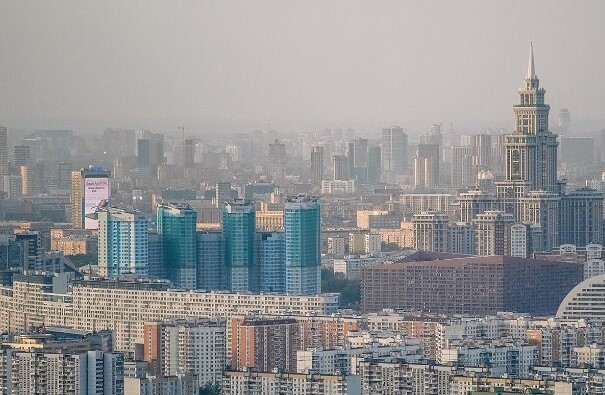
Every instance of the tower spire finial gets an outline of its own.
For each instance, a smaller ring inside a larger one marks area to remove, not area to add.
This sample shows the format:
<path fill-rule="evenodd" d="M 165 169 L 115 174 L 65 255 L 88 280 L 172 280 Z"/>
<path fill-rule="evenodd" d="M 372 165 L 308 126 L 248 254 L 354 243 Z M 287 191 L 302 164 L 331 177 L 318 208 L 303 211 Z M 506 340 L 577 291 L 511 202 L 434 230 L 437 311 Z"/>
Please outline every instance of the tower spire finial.
<path fill-rule="evenodd" d="M 533 46 L 533 42 L 530 42 L 530 47 L 529 62 L 528 66 L 527 79 L 536 79 L 537 77 L 535 72 L 534 59 Z"/>

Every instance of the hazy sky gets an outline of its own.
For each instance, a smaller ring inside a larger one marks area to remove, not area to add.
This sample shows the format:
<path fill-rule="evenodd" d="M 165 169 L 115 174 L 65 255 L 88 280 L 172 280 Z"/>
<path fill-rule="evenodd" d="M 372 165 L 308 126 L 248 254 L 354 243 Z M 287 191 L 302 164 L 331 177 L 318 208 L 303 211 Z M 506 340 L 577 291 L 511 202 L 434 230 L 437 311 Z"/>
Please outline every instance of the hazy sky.
<path fill-rule="evenodd" d="M 512 127 L 512 105 L 526 71 L 529 42 L 534 41 L 537 72 L 552 107 L 551 122 L 555 124 L 559 108 L 568 106 L 574 119 L 605 119 L 605 0 L 562 1 L 459 1 L 345 0 L 139 1 L 129 0 L 77 1 L 0 0 L 0 124 L 16 127 L 71 127 L 83 124 L 101 130 L 105 127 L 169 127 L 183 123 L 207 133 L 222 125 L 238 125 L 248 128 L 270 125 L 288 127 L 292 125 L 424 125 L 435 121 Z"/>

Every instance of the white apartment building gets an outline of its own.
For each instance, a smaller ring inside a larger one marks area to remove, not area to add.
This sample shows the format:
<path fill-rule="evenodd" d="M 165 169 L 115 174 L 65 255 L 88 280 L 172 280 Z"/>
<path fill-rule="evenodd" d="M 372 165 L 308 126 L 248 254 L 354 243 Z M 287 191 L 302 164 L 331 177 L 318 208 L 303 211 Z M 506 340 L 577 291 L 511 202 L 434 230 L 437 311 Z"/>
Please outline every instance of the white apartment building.
<path fill-rule="evenodd" d="M 199 395 L 199 389 L 197 381 L 193 375 L 185 375 L 183 376 L 165 376 L 129 377 L 124 377 L 124 395 Z"/>
<path fill-rule="evenodd" d="M 240 293 L 189 291 L 168 289 L 166 283 L 154 282 L 132 282 L 105 280 L 99 281 L 75 281 L 69 294 L 54 293 L 48 278 L 41 276 L 14 276 L 13 287 L 0 287 L 0 331 L 20 332 L 42 326 L 60 326 L 91 331 L 106 329 L 114 330 L 114 347 L 116 351 L 133 352 L 136 344 L 143 344 L 144 322 L 203 317 L 229 317 L 239 314 L 255 314 L 330 315 L 338 310 L 338 294 L 322 294 L 305 296 L 267 293 Z M 230 343 L 228 337 L 226 345 L 228 356 L 230 353 Z"/>
<path fill-rule="evenodd" d="M 345 239 L 342 237 L 328 237 L 327 242 L 328 254 L 335 256 L 344 256 L 345 252 Z"/>
<path fill-rule="evenodd" d="M 438 362 L 442 364 L 452 364 L 461 366 L 476 367 L 484 367 L 489 368 L 490 373 L 495 376 L 507 375 L 510 377 L 527 377 L 532 366 L 536 365 L 538 358 L 538 351 L 536 346 L 519 342 L 501 343 L 494 341 L 476 342 L 471 341 L 463 345 L 442 349 L 438 358 Z"/>
<path fill-rule="evenodd" d="M 390 356 L 395 356 L 409 362 L 419 362 L 422 358 L 422 351 L 419 342 L 411 340 L 397 344 L 389 345 L 372 344 L 361 347 L 351 347 L 351 346 L 328 350 L 316 349 L 297 351 L 297 373 L 306 373 L 313 372 L 321 374 L 335 375 L 342 374 L 350 374 L 352 369 L 351 365 L 353 357 L 367 357 L 376 358 Z"/>
<path fill-rule="evenodd" d="M 222 372 L 227 364 L 226 353 L 226 321 L 195 320 L 180 320 L 176 321 L 145 323 L 145 348 L 157 351 L 157 361 L 162 376 L 179 376 L 190 374 L 195 375 L 197 386 L 202 387 L 209 383 L 220 383 L 222 379 Z"/>
<path fill-rule="evenodd" d="M 377 234 L 366 234 L 365 237 L 365 253 L 368 254 L 377 254 L 381 252 L 381 236 Z"/>
<path fill-rule="evenodd" d="M 353 376 L 290 373 L 274 373 L 245 371 L 241 372 L 232 371 L 228 371 L 224 374 L 222 395 L 279 395 L 284 394 L 307 395 L 361 395 L 358 377 Z"/>
<path fill-rule="evenodd" d="M 79 353 L 67 353 L 34 349 L 28 351 L 4 348 L 0 350 L 0 380 L 3 384 L 1 392 L 8 395 L 34 394 L 61 395 L 67 393 L 77 395 L 122 395 L 124 391 L 123 358 L 121 354 L 115 353 L 105 353 L 101 351 L 90 351 Z"/>

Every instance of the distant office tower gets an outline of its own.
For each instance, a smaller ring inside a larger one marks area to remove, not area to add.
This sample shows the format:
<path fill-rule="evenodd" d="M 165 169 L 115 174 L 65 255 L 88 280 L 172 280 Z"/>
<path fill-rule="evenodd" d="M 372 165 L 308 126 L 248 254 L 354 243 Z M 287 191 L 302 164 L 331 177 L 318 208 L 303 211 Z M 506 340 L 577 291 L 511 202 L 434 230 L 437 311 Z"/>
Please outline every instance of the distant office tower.
<path fill-rule="evenodd" d="M 438 144 L 419 144 L 417 149 L 415 161 L 415 186 L 418 188 L 422 188 L 429 189 L 437 187 L 439 184 L 439 177 L 440 149 Z"/>
<path fill-rule="evenodd" d="M 238 370 L 248 368 L 258 371 L 268 371 L 277 370 L 287 372 L 296 370 L 296 352 L 299 348 L 301 334 L 299 325 L 296 319 L 286 317 L 272 318 L 236 316 L 231 319 L 231 338 L 232 344 L 231 369 Z"/>
<path fill-rule="evenodd" d="M 457 222 L 449 225 L 448 235 L 449 241 L 448 252 L 462 254 L 470 255 L 474 254 L 474 245 L 473 228 L 471 223 L 463 222 Z"/>
<path fill-rule="evenodd" d="M 30 146 L 25 145 L 14 146 L 13 165 L 16 167 L 24 166 L 28 166 L 31 162 Z"/>
<path fill-rule="evenodd" d="M 324 146 L 313 146 L 311 153 L 311 174 L 312 182 L 316 185 L 320 184 L 323 177 L 324 165 Z"/>
<path fill-rule="evenodd" d="M 6 175 L 4 178 L 4 196 L 8 199 L 19 199 L 22 195 L 22 180 L 21 176 L 13 176 Z"/>
<path fill-rule="evenodd" d="M 383 128 L 382 133 L 381 147 L 382 149 L 382 170 L 387 174 L 399 175 L 405 173 L 408 167 L 408 137 L 401 127 L 395 126 L 389 128 Z"/>
<path fill-rule="evenodd" d="M 143 360 L 156 367 L 159 376 L 173 376 L 189 374 L 195 374 L 197 381 L 196 387 L 202 387 L 207 384 L 215 384 L 220 383 L 223 371 L 227 363 L 226 356 L 226 328 L 225 321 L 214 321 L 206 319 L 183 320 L 152 322 L 145 322 L 143 330 Z"/>
<path fill-rule="evenodd" d="M 447 214 L 433 211 L 428 211 L 413 215 L 412 219 L 414 231 L 414 248 L 418 250 L 440 252 L 447 252 L 449 239 L 448 237 L 449 227 L 449 218 Z"/>
<path fill-rule="evenodd" d="M 475 241 L 475 255 L 485 256 L 500 255 L 509 255 L 510 251 L 510 228 L 514 222 L 512 214 L 501 211 L 495 210 L 476 215 L 478 216 L 473 220 L 473 225 Z"/>
<path fill-rule="evenodd" d="M 215 204 L 220 207 L 222 202 L 230 200 L 237 198 L 237 194 L 235 192 L 232 188 L 232 184 L 229 182 L 217 182 L 215 188 Z"/>
<path fill-rule="evenodd" d="M 23 166 L 20 167 L 20 174 L 22 181 L 22 194 L 25 196 L 34 196 L 45 192 L 46 182 L 47 181 L 46 166 L 42 163 L 38 163 L 33 165 Z"/>
<path fill-rule="evenodd" d="M 285 261 L 285 232 L 258 232 L 256 236 L 257 237 L 258 261 L 260 276 L 260 281 L 259 290 L 267 292 L 277 292 L 282 293 L 286 292 L 286 285 L 285 276 L 286 272 Z"/>
<path fill-rule="evenodd" d="M 69 188 L 71 184 L 71 180 L 72 164 L 68 162 L 58 162 L 57 165 L 57 186 L 61 188 Z"/>
<path fill-rule="evenodd" d="M 284 209 L 286 280 L 286 292 L 303 295 L 320 293 L 321 281 L 320 219 L 320 203 L 317 197 L 303 195 L 287 197 Z"/>
<path fill-rule="evenodd" d="M 103 136 L 103 141 L 105 144 L 104 150 L 108 153 L 109 156 L 116 157 L 134 156 L 136 153 L 136 138 L 137 138 L 135 130 L 125 129 L 105 129 Z"/>
<path fill-rule="evenodd" d="M 379 183 L 381 180 L 382 169 L 381 168 L 382 158 L 381 160 L 382 151 L 380 146 L 372 146 L 368 148 L 368 171 L 367 169 L 368 181 L 370 183 Z"/>
<path fill-rule="evenodd" d="M 568 134 L 570 128 L 571 120 L 570 113 L 568 109 L 566 108 L 562 108 L 559 113 L 559 134 L 564 135 Z"/>
<path fill-rule="evenodd" d="M 218 290 L 225 289 L 225 280 L 223 277 L 224 255 L 224 242 L 223 231 L 204 231 L 197 234 L 198 239 L 197 252 L 198 256 L 197 269 L 197 288 L 205 290 Z"/>
<path fill-rule="evenodd" d="M 192 167 L 195 163 L 195 141 L 192 139 L 186 139 L 184 140 L 183 151 L 183 162 L 184 166 L 188 167 Z"/>
<path fill-rule="evenodd" d="M 164 134 L 159 134 L 151 133 L 147 131 L 137 131 L 137 165 L 139 169 L 147 169 L 149 172 L 154 173 L 158 166 L 165 163 L 164 150 Z"/>
<path fill-rule="evenodd" d="M 535 71 L 532 45 L 530 52 L 528 71 L 523 86 L 519 91 L 519 104 L 513 106 L 516 120 L 515 131 L 505 137 L 506 157 L 506 180 L 497 183 L 498 197 L 503 201 L 506 211 L 513 213 L 516 220 L 520 220 L 520 209 L 517 198 L 525 195 L 532 190 L 543 190 L 553 193 L 558 193 L 560 188 L 557 178 L 557 136 L 549 131 L 548 120 L 550 106 L 544 103 L 545 90 L 539 86 L 539 80 Z"/>
<path fill-rule="evenodd" d="M 559 233 L 560 229 L 560 205 L 561 197 L 557 194 L 550 193 L 543 191 L 532 191 L 525 197 L 520 198 L 521 212 L 521 219 L 523 223 L 531 224 L 535 226 L 539 226 L 541 231 L 541 242 L 537 251 L 550 251 L 554 248 L 558 247 L 560 243 Z"/>
<path fill-rule="evenodd" d="M 455 147 L 451 147 L 452 156 L 451 171 L 451 185 L 454 187 L 461 187 L 474 185 L 476 180 L 476 174 L 474 164 L 473 147 L 469 146 L 457 146 Z"/>
<path fill-rule="evenodd" d="M 0 125 L 0 179 L 2 183 L 0 190 L 4 190 L 4 176 L 8 175 L 8 131 L 6 127 Z"/>
<path fill-rule="evenodd" d="M 579 247 L 585 246 L 592 243 L 602 244 L 603 240 L 603 193 L 587 188 L 581 188 L 561 197 L 560 208 L 560 240 L 561 244 L 573 244 Z"/>
<path fill-rule="evenodd" d="M 226 273 L 226 287 L 232 291 L 243 291 L 256 290 L 258 283 L 258 276 L 256 264 L 255 243 L 255 210 L 253 202 L 242 200 L 235 200 L 223 203 L 223 232 L 225 247 L 225 256 L 224 261 Z"/>
<path fill-rule="evenodd" d="M 441 131 L 441 124 L 436 123 L 431 126 L 429 133 L 420 135 L 419 138 L 419 144 L 435 144 L 439 145 L 440 149 L 443 147 L 443 143 Z"/>
<path fill-rule="evenodd" d="M 93 214 L 102 201 L 109 201 L 111 195 L 110 180 L 110 172 L 98 166 L 91 165 L 86 169 L 72 172 L 71 201 L 71 222 L 73 227 L 77 229 L 98 229 L 98 221 L 92 218 L 88 218 L 87 215 Z"/>
<path fill-rule="evenodd" d="M 333 155 L 333 166 L 334 170 L 333 177 L 334 180 L 341 180 L 345 181 L 351 179 L 349 172 L 349 157 L 342 155 Z"/>
<path fill-rule="evenodd" d="M 148 229 L 151 221 L 145 216 L 138 212 L 111 207 L 103 207 L 98 209 L 98 262 L 100 275 L 114 277 L 129 273 L 148 275 Z"/>
<path fill-rule="evenodd" d="M 357 183 L 367 183 L 368 179 L 367 175 L 368 167 L 368 139 L 357 137 L 351 142 L 349 142 L 348 152 L 349 162 L 349 174 L 351 178 L 355 179 Z"/>
<path fill-rule="evenodd" d="M 287 162 L 286 151 L 285 144 L 281 143 L 276 139 L 273 143 L 269 144 L 268 153 L 268 166 L 269 174 L 272 178 L 277 179 L 282 179 L 285 174 L 285 169 Z"/>
<path fill-rule="evenodd" d="M 477 169 L 477 171 L 490 169 L 492 168 L 491 143 L 491 135 L 487 134 L 478 134 L 473 136 L 474 163 Z"/>
<path fill-rule="evenodd" d="M 182 203 L 178 204 L 174 203 L 160 203 L 157 208 L 157 233 L 162 236 L 164 248 L 164 258 L 166 270 L 166 276 L 178 287 L 188 289 L 195 289 L 197 284 L 196 276 L 197 266 L 197 236 L 196 232 L 197 212 L 188 204 Z"/>

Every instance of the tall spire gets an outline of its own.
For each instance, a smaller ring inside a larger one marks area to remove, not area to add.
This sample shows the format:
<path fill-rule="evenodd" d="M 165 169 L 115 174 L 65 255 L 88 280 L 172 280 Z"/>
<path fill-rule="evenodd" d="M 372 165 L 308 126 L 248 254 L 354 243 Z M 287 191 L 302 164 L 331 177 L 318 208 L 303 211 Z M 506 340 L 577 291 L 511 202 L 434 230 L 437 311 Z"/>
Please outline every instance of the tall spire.
<path fill-rule="evenodd" d="M 533 42 L 530 42 L 530 47 L 529 62 L 528 66 L 527 79 L 537 79 L 537 77 L 535 71 L 534 61 L 533 46 Z"/>

